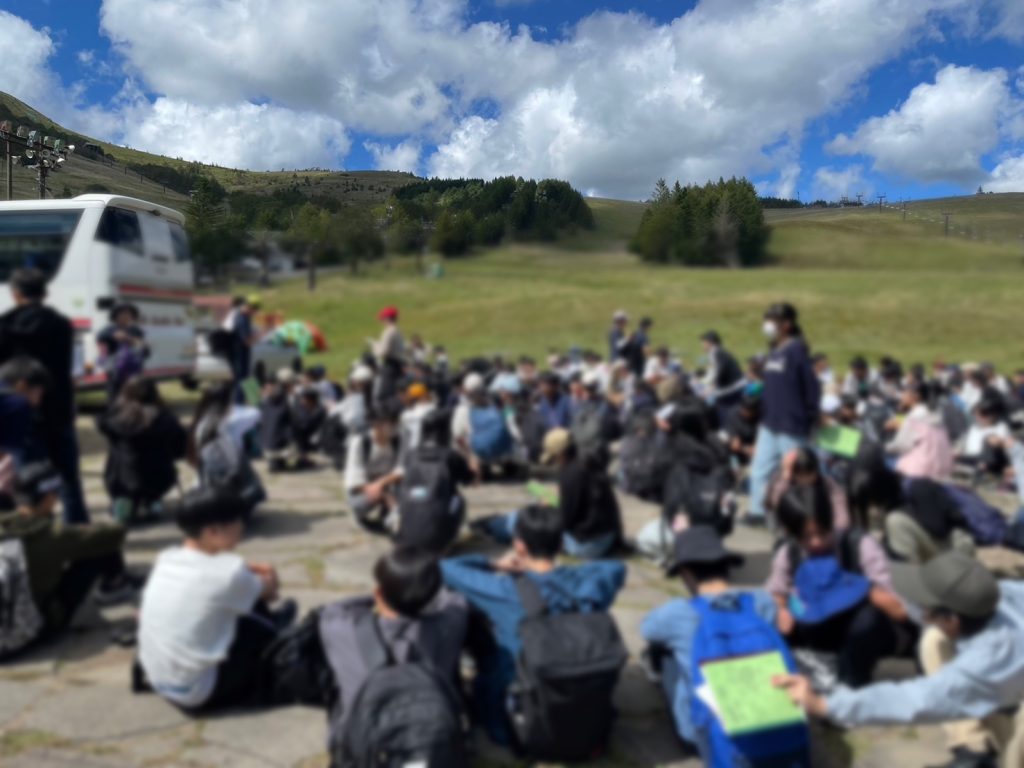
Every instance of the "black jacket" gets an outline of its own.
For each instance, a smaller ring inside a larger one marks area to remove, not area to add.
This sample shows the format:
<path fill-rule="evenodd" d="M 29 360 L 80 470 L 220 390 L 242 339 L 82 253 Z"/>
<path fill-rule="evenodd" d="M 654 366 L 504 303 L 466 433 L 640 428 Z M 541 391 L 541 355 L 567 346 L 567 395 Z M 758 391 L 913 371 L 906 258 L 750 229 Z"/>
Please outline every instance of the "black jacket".
<path fill-rule="evenodd" d="M 177 481 L 175 461 L 184 458 L 188 434 L 171 411 L 147 407 L 131 411 L 115 408 L 97 418 L 97 426 L 109 442 L 109 452 L 104 474 L 105 485 L 110 498 L 127 497 L 148 502 L 157 501 L 173 488 Z"/>
<path fill-rule="evenodd" d="M 559 470 L 559 505 L 565 532 L 581 542 L 590 541 L 604 534 L 612 533 L 621 538 L 622 526 L 619 505 L 607 473 L 602 467 L 575 457 Z"/>
<path fill-rule="evenodd" d="M 262 447 L 266 450 L 276 451 L 285 449 L 291 444 L 293 436 L 292 423 L 292 410 L 288 393 L 280 388 L 276 388 L 270 394 L 265 397 L 260 405 L 261 416 L 260 431 L 260 439 Z"/>
<path fill-rule="evenodd" d="M 74 332 L 71 321 L 51 308 L 41 304 L 28 304 L 13 309 L 0 317 L 0 364 L 21 356 L 33 358 L 47 370 L 52 380 L 40 409 L 48 435 L 51 439 L 74 422 L 75 412 L 72 375 Z"/>

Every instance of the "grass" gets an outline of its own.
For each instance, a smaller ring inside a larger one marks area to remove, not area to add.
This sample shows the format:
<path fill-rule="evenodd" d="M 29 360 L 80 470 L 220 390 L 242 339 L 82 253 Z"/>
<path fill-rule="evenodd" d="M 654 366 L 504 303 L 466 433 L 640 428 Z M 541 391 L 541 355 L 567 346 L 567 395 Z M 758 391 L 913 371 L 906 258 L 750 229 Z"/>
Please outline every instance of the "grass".
<path fill-rule="evenodd" d="M 934 358 L 990 360 L 1003 367 L 1018 366 L 1024 357 L 1024 345 L 1013 331 L 1024 321 L 1019 287 L 1024 265 L 1015 244 L 982 243 L 938 235 L 920 222 L 904 222 L 898 213 L 848 209 L 772 214 L 771 268 L 739 271 L 661 267 L 639 263 L 623 247 L 644 208 L 640 204 L 594 200 L 597 230 L 552 245 L 510 244 L 467 259 L 445 261 L 445 277 L 434 281 L 418 275 L 411 260 L 392 258 L 390 267 L 377 263 L 357 277 L 338 274 L 323 278 L 319 291 L 309 294 L 300 279 L 264 292 L 267 307 L 319 323 L 332 347 L 321 359 L 337 376 L 363 351 L 365 338 L 379 332 L 374 317 L 380 306 L 394 302 L 402 309 L 405 332 L 421 332 L 428 342 L 446 345 L 454 359 L 475 354 L 544 355 L 576 345 L 602 350 L 611 312 L 621 306 L 635 317 L 646 314 L 655 318 L 654 342 L 666 344 L 692 365 L 699 355 L 698 334 L 711 326 L 719 330 L 735 352 L 746 356 L 764 349 L 759 333 L 760 314 L 768 304 L 785 298 L 801 308 L 804 327 L 814 346 L 828 352 L 839 365 L 857 353 L 873 359 L 889 353 L 910 362 L 927 362 Z M 983 199 L 1007 219 L 1024 212 L 1024 196 L 995 195 Z"/>

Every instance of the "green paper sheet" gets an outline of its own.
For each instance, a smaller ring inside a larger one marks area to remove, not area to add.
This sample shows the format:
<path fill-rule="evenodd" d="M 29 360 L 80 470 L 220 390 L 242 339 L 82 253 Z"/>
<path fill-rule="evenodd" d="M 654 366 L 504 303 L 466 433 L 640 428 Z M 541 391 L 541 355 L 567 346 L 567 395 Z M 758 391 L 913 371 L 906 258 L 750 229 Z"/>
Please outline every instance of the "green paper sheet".
<path fill-rule="evenodd" d="M 762 731 L 803 722 L 804 714 L 791 700 L 785 691 L 772 686 L 771 680 L 774 676 L 788 673 L 780 652 L 771 652 L 733 658 L 702 664 L 702 671 L 713 696 L 716 710 L 726 733 L 733 736 Z"/>
<path fill-rule="evenodd" d="M 557 507 L 559 504 L 559 494 L 557 490 L 549 488 L 535 481 L 527 483 L 526 489 L 529 494 L 544 504 Z"/>
<path fill-rule="evenodd" d="M 847 458 L 855 458 L 858 452 L 862 436 L 860 431 L 847 427 L 833 426 L 823 428 L 818 432 L 817 444 L 821 449 L 833 454 Z"/>
<path fill-rule="evenodd" d="M 255 378 L 250 377 L 244 380 L 240 384 L 246 404 L 253 406 L 258 406 L 260 402 L 261 396 L 260 386 Z"/>

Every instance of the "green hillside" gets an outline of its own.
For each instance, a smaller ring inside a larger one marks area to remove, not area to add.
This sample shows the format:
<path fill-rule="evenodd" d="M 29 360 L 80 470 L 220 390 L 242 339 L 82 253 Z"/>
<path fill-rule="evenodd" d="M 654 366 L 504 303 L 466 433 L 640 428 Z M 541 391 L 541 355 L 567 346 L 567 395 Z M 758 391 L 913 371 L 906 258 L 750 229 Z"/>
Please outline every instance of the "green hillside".
<path fill-rule="evenodd" d="M 1004 367 L 1019 367 L 1024 361 L 1024 343 L 1009 330 L 1024 324 L 1024 309 L 1019 288 L 1024 266 L 1014 246 L 975 243 L 933 234 L 892 214 L 866 210 L 829 210 L 794 216 L 772 216 L 774 267 L 736 271 L 649 266 L 627 253 L 624 244 L 643 207 L 630 202 L 590 201 L 605 244 L 602 248 L 592 232 L 553 246 L 513 244 L 466 259 L 446 261 L 444 278 L 435 281 L 418 275 L 411 260 L 393 258 L 390 265 L 377 264 L 360 277 L 336 274 L 325 278 L 316 294 L 307 293 L 301 281 L 287 282 L 265 293 L 266 307 L 317 322 L 327 334 L 332 350 L 321 359 L 335 372 L 343 371 L 362 350 L 365 337 L 376 333 L 375 313 L 383 304 L 396 303 L 402 310 L 406 329 L 448 347 L 454 357 L 485 353 L 546 355 L 549 350 L 578 345 L 602 350 L 611 311 L 622 306 L 635 317 L 646 314 L 655 318 L 654 342 L 667 344 L 692 365 L 699 355 L 698 333 L 715 326 L 735 351 L 746 356 L 763 349 L 759 315 L 771 302 L 786 299 L 800 307 L 811 343 L 824 350 L 840 365 L 857 353 L 876 359 L 884 353 L 921 363 L 937 358 L 991 360 Z"/>
<path fill-rule="evenodd" d="M 48 196 L 78 195 L 88 191 L 103 191 L 134 196 L 181 209 L 187 202 L 186 196 L 147 179 L 129 168 L 151 165 L 180 169 L 189 165 L 185 161 L 118 146 L 84 136 L 62 126 L 10 95 L 0 92 L 0 119 L 9 119 L 17 125 L 23 124 L 61 138 L 76 146 L 78 150 L 60 172 L 51 175 L 48 185 Z M 360 205 L 377 203 L 387 198 L 392 190 L 415 179 L 412 174 L 381 171 L 287 171 L 259 172 L 204 165 L 203 172 L 214 178 L 229 191 L 242 191 L 269 194 L 276 190 L 293 187 L 310 196 L 327 196 L 336 198 L 344 205 Z M 39 197 L 35 171 L 18 167 L 15 171 L 15 199 L 29 199 Z M 88 143 L 98 147 L 102 156 L 85 148 Z"/>

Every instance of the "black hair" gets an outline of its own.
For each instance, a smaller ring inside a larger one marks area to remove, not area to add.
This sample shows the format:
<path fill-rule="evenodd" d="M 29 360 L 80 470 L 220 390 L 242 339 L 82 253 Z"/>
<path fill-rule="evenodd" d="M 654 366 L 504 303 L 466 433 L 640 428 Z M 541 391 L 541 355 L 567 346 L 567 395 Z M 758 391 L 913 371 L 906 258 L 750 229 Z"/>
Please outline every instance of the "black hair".
<path fill-rule="evenodd" d="M 850 362 L 850 368 L 854 370 L 860 370 L 864 371 L 868 370 L 869 366 L 867 360 L 862 356 L 858 355 L 853 358 Z"/>
<path fill-rule="evenodd" d="M 728 580 L 733 567 L 728 560 L 722 560 L 714 562 L 699 562 L 687 563 L 681 566 L 681 570 L 687 571 L 692 575 L 693 579 L 697 584 L 719 580 Z"/>
<path fill-rule="evenodd" d="M 38 388 L 48 389 L 51 384 L 51 378 L 47 370 L 35 359 L 25 356 L 20 356 L 12 359 L 0 366 L 0 382 L 9 387 L 14 387 L 20 383 L 30 388 Z"/>
<path fill-rule="evenodd" d="M 792 486 L 782 497 L 776 509 L 776 516 L 782 527 L 791 538 L 799 540 L 802 536 L 807 522 L 812 519 L 822 532 L 831 532 L 834 526 L 833 511 L 828 493 L 823 483 L 816 483 L 809 486 Z"/>
<path fill-rule="evenodd" d="M 975 407 L 975 413 L 980 416 L 997 420 L 1003 417 L 1005 410 L 1002 403 L 994 397 L 983 397 Z"/>
<path fill-rule="evenodd" d="M 752 414 L 756 417 L 759 417 L 761 413 L 762 403 L 760 396 L 752 394 L 744 394 L 739 403 L 739 408 Z"/>
<path fill-rule="evenodd" d="M 175 522 L 188 538 L 198 538 L 205 528 L 216 525 L 224 525 L 244 520 L 248 511 L 246 503 L 237 496 L 209 487 L 193 489 L 186 493 L 174 511 Z"/>
<path fill-rule="evenodd" d="M 428 552 L 414 548 L 399 546 L 378 559 L 373 569 L 374 577 L 380 589 L 382 600 L 393 610 L 406 618 L 415 618 L 432 602 L 442 587 L 441 572 L 437 558 Z"/>
<path fill-rule="evenodd" d="M 520 511 L 517 516 L 514 533 L 515 538 L 523 542 L 530 557 L 540 559 L 550 560 L 555 558 L 561 549 L 563 530 L 560 512 L 551 506 L 530 505 Z"/>
<path fill-rule="evenodd" d="M 781 302 L 771 305 L 765 313 L 764 318 L 769 319 L 787 322 L 790 324 L 790 335 L 794 337 L 803 337 L 803 332 L 798 321 L 799 317 L 797 309 L 791 304 L 787 302 Z"/>
<path fill-rule="evenodd" d="M 46 276 L 41 270 L 32 268 L 15 269 L 10 278 L 10 284 L 13 290 L 29 301 L 42 301 L 46 296 L 46 290 L 47 280 Z"/>
<path fill-rule="evenodd" d="M 721 346 L 722 342 L 722 338 L 718 332 L 714 330 L 708 330 L 700 337 L 702 341 L 705 341 L 716 346 Z"/>
<path fill-rule="evenodd" d="M 138 321 L 141 315 L 138 308 L 135 304 L 128 302 L 115 305 L 110 311 L 109 316 L 110 322 L 116 322 L 118 316 L 125 312 L 127 312 L 131 314 L 134 321 Z"/>
<path fill-rule="evenodd" d="M 960 636 L 965 639 L 972 637 L 983 631 L 995 615 L 995 611 L 989 614 L 981 617 L 966 616 L 946 608 L 939 607 L 934 608 L 929 611 L 931 615 L 949 619 L 955 617 L 959 619 L 960 627 Z"/>
<path fill-rule="evenodd" d="M 816 365 L 821 362 L 827 362 L 829 358 L 827 354 L 823 352 L 818 352 L 813 354 L 811 359 L 812 363 Z"/>
<path fill-rule="evenodd" d="M 239 308 L 247 303 L 246 298 L 242 296 L 235 296 L 232 300 L 232 308 Z"/>
<path fill-rule="evenodd" d="M 430 410 L 424 417 L 421 426 L 421 442 L 439 446 L 448 446 L 450 439 L 450 415 L 447 411 L 439 409 Z"/>
<path fill-rule="evenodd" d="M 863 450 L 854 459 L 847 478 L 847 489 L 851 512 L 864 528 L 867 524 L 871 507 L 875 506 L 886 512 L 901 507 L 905 501 L 901 476 L 887 465 L 883 451 L 878 448 Z"/>
<path fill-rule="evenodd" d="M 813 474 L 817 477 L 821 478 L 820 464 L 817 456 L 814 451 L 806 447 L 796 448 L 796 457 L 793 466 L 793 473 L 802 475 Z"/>
<path fill-rule="evenodd" d="M 921 403 L 925 405 L 930 409 L 933 407 L 934 399 L 934 389 L 928 382 L 918 379 L 914 379 L 906 385 L 905 390 L 913 393 L 917 396 Z"/>
<path fill-rule="evenodd" d="M 531 366 L 536 365 L 536 361 L 532 357 L 526 356 L 521 356 L 518 361 L 518 365 L 526 365 Z"/>
<path fill-rule="evenodd" d="M 700 442 L 705 442 L 709 429 L 707 412 L 700 403 L 689 401 L 678 405 L 674 409 L 668 420 L 671 433 L 686 435 Z"/>
<path fill-rule="evenodd" d="M 639 327 L 652 327 L 654 323 L 653 319 L 649 317 L 642 317 L 639 323 Z"/>

